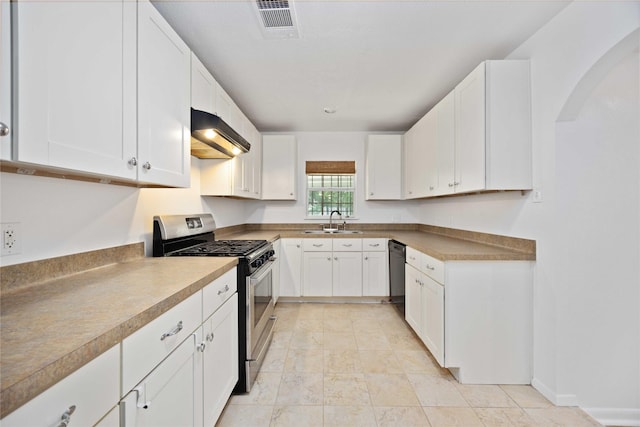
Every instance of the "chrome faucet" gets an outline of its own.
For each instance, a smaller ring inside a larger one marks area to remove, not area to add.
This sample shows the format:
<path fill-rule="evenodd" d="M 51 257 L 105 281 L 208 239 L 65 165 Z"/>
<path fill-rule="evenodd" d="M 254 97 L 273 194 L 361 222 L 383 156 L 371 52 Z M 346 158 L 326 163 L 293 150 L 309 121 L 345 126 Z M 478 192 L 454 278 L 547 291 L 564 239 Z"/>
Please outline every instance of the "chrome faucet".
<path fill-rule="evenodd" d="M 332 223 L 332 217 L 334 213 L 337 213 L 340 217 L 340 219 L 342 219 L 342 215 L 339 211 L 335 210 L 330 213 L 329 229 L 333 230 Z"/>

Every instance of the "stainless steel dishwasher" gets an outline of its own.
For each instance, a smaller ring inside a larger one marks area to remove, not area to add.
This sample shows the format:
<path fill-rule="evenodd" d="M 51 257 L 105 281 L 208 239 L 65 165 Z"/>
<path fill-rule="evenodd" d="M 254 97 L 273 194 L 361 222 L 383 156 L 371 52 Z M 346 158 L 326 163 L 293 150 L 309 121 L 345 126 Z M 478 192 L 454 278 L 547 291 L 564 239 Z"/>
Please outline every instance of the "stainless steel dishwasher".
<path fill-rule="evenodd" d="M 405 271 L 406 245 L 394 240 L 389 240 L 388 244 L 389 252 L 389 273 L 390 295 L 390 301 L 404 317 L 405 307 Z"/>

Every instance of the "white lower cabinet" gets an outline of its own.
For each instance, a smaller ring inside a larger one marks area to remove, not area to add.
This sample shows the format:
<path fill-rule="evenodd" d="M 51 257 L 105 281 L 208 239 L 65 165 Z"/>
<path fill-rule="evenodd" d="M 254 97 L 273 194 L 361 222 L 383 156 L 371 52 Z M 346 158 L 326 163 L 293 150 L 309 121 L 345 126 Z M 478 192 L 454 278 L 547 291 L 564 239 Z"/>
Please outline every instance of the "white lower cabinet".
<path fill-rule="evenodd" d="M 387 238 L 364 238 L 362 247 L 363 251 L 362 256 L 362 296 L 389 296 L 389 280 L 388 267 L 389 263 L 387 245 Z"/>
<path fill-rule="evenodd" d="M 332 266 L 332 296 L 362 296 L 362 252 L 334 252 Z"/>
<path fill-rule="evenodd" d="M 286 238 L 281 240 L 280 275 L 280 297 L 301 297 L 302 250 L 302 239 L 292 239 Z"/>
<path fill-rule="evenodd" d="M 63 421 L 67 419 L 70 426 L 92 426 L 102 419 L 114 406 L 118 400 L 119 388 L 120 353 L 118 344 L 39 395 L 1 420 L 0 424 L 4 427 L 43 427 L 65 425 Z M 105 422 L 104 426 L 115 425 Z"/>
<path fill-rule="evenodd" d="M 302 296 L 332 296 L 332 284 L 333 280 L 332 267 L 332 252 L 303 252 L 303 264 L 302 269 L 303 273 L 302 286 Z"/>
<path fill-rule="evenodd" d="M 362 239 L 335 239 L 321 238 L 317 239 L 303 239 L 302 296 L 312 297 L 323 296 L 362 296 Z"/>
<path fill-rule="evenodd" d="M 204 346 L 202 348 L 203 358 L 202 363 L 204 426 L 214 426 L 238 380 L 238 298 L 236 292 L 229 300 L 203 323 L 202 334 Z"/>
<path fill-rule="evenodd" d="M 405 318 L 441 366 L 449 369 L 461 384 L 531 384 L 532 325 L 532 261 L 440 261 L 407 246 L 407 263 L 405 267 Z"/>
<path fill-rule="evenodd" d="M 191 334 L 188 338 L 127 394 L 121 401 L 121 410 L 125 427 L 147 427 L 202 426 L 202 414 L 201 407 L 197 402 L 202 402 L 201 373 L 201 355 L 197 350 L 197 334 Z"/>

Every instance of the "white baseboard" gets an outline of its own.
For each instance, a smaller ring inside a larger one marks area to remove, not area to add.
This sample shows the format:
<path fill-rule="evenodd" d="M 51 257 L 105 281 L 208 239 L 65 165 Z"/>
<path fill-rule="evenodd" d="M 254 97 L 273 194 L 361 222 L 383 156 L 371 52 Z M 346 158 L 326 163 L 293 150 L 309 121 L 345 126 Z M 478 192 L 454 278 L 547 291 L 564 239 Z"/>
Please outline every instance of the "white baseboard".
<path fill-rule="evenodd" d="M 580 408 L 583 410 L 602 424 L 606 426 L 640 427 L 640 409 L 610 408 Z"/>
<path fill-rule="evenodd" d="M 576 396 L 571 394 L 557 394 L 550 388 L 535 378 L 531 382 L 532 386 L 556 406 L 578 406 L 578 401 Z"/>
<path fill-rule="evenodd" d="M 628 409 L 624 408 L 580 408 L 600 423 L 606 426 L 635 427 L 640 427 L 640 409 L 632 408 Z M 548 387 L 540 381 L 534 378 L 531 382 L 532 386 L 546 398 L 557 406 L 579 406 L 577 396 L 568 394 L 562 395 L 556 394 L 552 389 Z"/>

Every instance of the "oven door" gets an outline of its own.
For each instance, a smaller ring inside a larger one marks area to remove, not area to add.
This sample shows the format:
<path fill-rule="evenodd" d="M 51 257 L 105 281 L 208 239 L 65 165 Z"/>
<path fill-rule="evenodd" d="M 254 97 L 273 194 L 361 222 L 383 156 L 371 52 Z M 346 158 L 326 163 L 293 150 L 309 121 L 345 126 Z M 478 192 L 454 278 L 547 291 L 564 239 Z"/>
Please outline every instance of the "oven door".
<path fill-rule="evenodd" d="M 247 390 L 249 390 L 261 365 L 272 338 L 276 319 L 274 315 L 273 284 L 273 273 L 272 269 L 273 261 L 269 261 L 257 271 L 247 278 L 247 299 L 246 316 L 247 338 Z"/>

